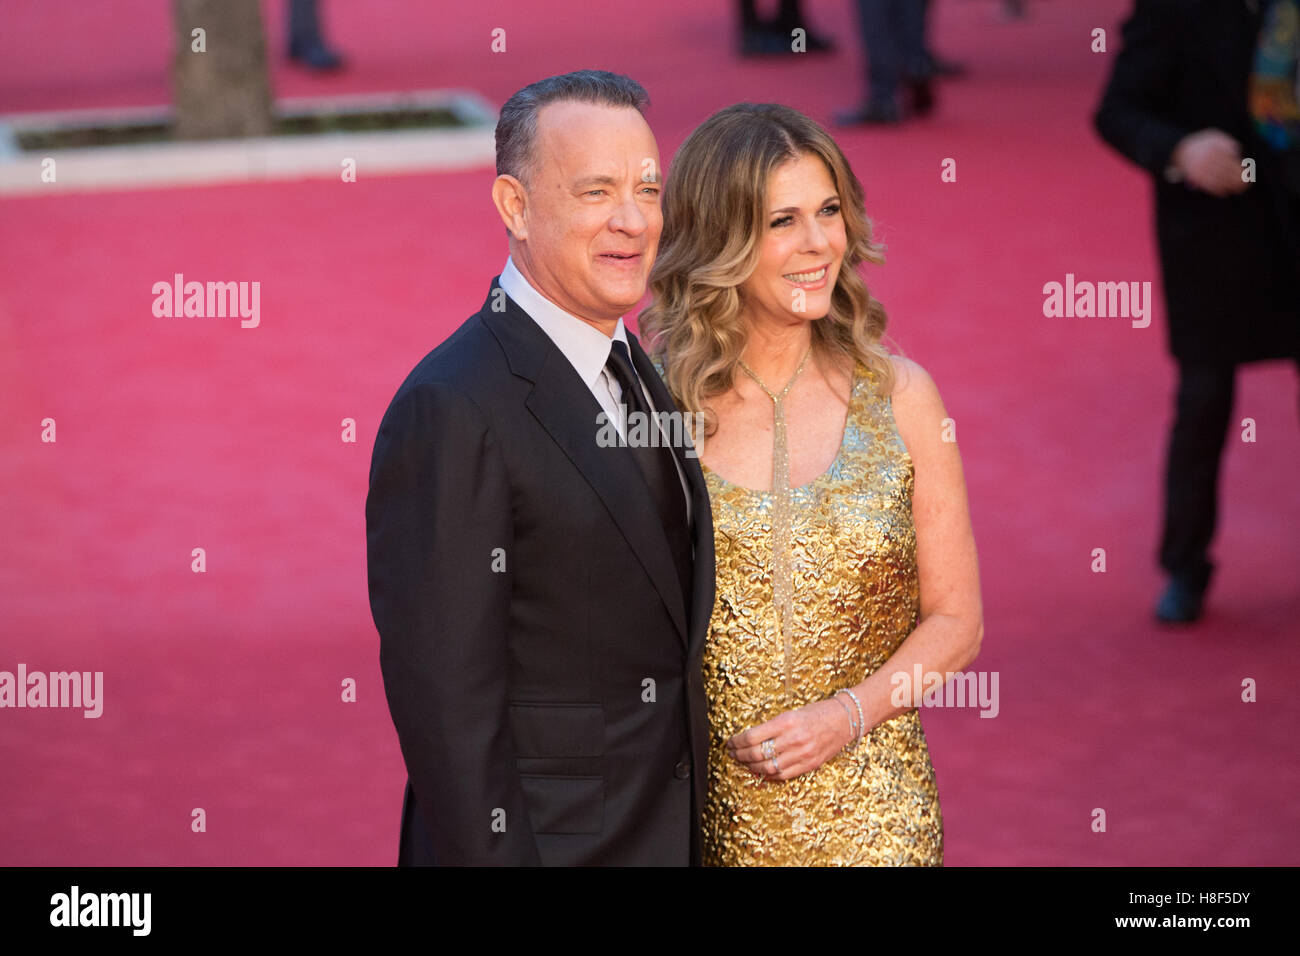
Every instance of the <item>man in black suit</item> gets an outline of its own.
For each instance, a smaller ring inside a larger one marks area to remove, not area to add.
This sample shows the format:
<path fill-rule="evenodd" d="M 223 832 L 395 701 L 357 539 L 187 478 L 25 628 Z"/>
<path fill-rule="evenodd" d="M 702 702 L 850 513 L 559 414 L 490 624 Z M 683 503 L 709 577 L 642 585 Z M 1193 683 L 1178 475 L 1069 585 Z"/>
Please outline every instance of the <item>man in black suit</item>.
<path fill-rule="evenodd" d="M 1094 121 L 1099 134 L 1119 152 L 1154 176 L 1156 227 L 1167 306 L 1170 349 L 1179 366 L 1179 381 L 1165 477 L 1165 513 L 1159 559 L 1170 578 L 1155 610 L 1158 620 L 1174 623 L 1199 619 L 1213 567 L 1207 553 L 1215 530 L 1219 464 L 1232 413 L 1236 366 L 1247 362 L 1300 357 L 1300 188 L 1295 144 L 1286 149 L 1260 133 L 1272 124 L 1258 115 L 1261 83 L 1271 82 L 1258 51 L 1286 35 L 1292 50 L 1270 49 L 1273 63 L 1290 59 L 1292 76 L 1278 88 L 1294 90 L 1295 31 L 1266 26 L 1269 0 L 1140 0 L 1123 27 L 1123 45 Z M 1295 0 L 1273 0 L 1277 16 Z M 1243 159 L 1254 160 L 1253 182 L 1244 167 Z"/>
<path fill-rule="evenodd" d="M 645 90 L 625 76 L 583 70 L 531 84 L 506 102 L 496 130 L 497 172 L 492 198 L 509 235 L 509 258 L 481 308 L 413 369 L 394 396 L 376 436 L 366 508 L 370 597 L 388 700 L 408 772 L 399 855 L 399 865 L 544 864 L 686 865 L 698 860 L 698 814 L 706 778 L 707 720 L 700 655 L 714 599 L 713 534 L 706 486 L 688 439 L 638 440 L 631 414 L 676 413 L 670 396 L 621 316 L 642 299 L 662 228 L 658 151 L 644 116 Z M 611 421 L 628 443 L 608 441 Z"/>

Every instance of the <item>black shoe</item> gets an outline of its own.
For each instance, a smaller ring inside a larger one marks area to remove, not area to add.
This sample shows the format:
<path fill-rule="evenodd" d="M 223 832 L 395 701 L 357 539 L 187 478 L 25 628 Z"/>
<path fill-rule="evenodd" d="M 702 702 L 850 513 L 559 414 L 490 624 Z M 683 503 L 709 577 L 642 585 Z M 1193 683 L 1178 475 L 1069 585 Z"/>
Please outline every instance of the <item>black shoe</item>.
<path fill-rule="evenodd" d="M 766 26 L 755 29 L 743 31 L 741 37 L 741 56 L 795 55 L 793 29 L 785 30 L 775 26 Z M 804 53 L 829 53 L 835 50 L 834 44 L 824 36 L 806 30 L 804 38 Z"/>
<path fill-rule="evenodd" d="M 291 42 L 289 49 L 289 59 L 298 61 L 308 68 L 320 71 L 327 71 L 339 69 L 344 65 L 344 59 L 336 52 L 320 42 L 305 44 Z"/>
<path fill-rule="evenodd" d="M 934 76 L 951 77 L 963 76 L 968 72 L 968 68 L 961 62 L 943 59 L 933 55 L 926 55 L 929 61 L 930 71 Z"/>
<path fill-rule="evenodd" d="M 808 31 L 806 34 L 806 47 L 808 52 L 825 53 L 833 53 L 836 48 L 834 43 L 825 36 Z"/>
<path fill-rule="evenodd" d="M 923 78 L 909 78 L 904 80 L 904 86 L 909 114 L 917 116 L 925 116 L 933 111 L 935 101 L 932 82 L 927 76 Z"/>
<path fill-rule="evenodd" d="M 1156 607 L 1156 619 L 1163 623 L 1189 623 L 1197 620 L 1202 616 L 1203 592 L 1193 588 L 1185 579 L 1175 576 L 1170 580 Z"/>
<path fill-rule="evenodd" d="M 890 125 L 900 123 L 903 117 L 897 106 L 889 102 L 874 101 L 852 109 L 836 111 L 832 119 L 837 126 L 849 126 L 869 124 L 874 125 Z"/>
<path fill-rule="evenodd" d="M 740 52 L 742 56 L 770 56 L 792 53 L 792 37 L 775 32 L 768 27 L 742 31 Z"/>
<path fill-rule="evenodd" d="M 1006 20 L 1026 19 L 1027 15 L 1024 0 L 1003 0 L 999 12 L 999 19 Z"/>

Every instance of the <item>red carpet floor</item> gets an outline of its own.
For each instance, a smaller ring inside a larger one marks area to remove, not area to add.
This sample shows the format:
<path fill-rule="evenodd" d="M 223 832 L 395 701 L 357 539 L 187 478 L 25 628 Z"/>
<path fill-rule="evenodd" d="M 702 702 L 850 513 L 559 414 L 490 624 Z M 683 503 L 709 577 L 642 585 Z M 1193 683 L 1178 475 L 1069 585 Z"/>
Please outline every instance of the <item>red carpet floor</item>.
<path fill-rule="evenodd" d="M 147 191 L 22 198 L 0 201 L 0 669 L 104 671 L 103 717 L 62 710 L 0 710 L 0 864 L 389 864 L 394 863 L 404 768 L 386 708 L 366 595 L 363 504 L 374 429 L 394 389 L 411 366 L 479 305 L 506 255 L 482 171 Z M 1033 2 L 1028 23 L 999 23 L 992 0 L 938 0 L 932 45 L 971 66 L 969 77 L 944 83 L 936 116 L 903 128 L 838 135 L 862 179 L 889 262 L 866 275 L 889 310 L 894 341 L 934 375 L 958 428 L 981 559 L 988 636 L 974 669 L 999 673 L 1000 714 L 934 709 L 923 714 L 940 783 L 948 864 L 1300 864 L 1297 670 L 1300 666 L 1300 436 L 1295 369 L 1275 362 L 1242 370 L 1235 418 L 1256 419 L 1257 442 L 1230 441 L 1225 463 L 1218 574 L 1204 622 L 1174 633 L 1152 624 L 1160 474 L 1172 392 L 1146 179 L 1097 141 L 1089 121 L 1112 57 L 1089 52 L 1089 30 L 1104 26 L 1116 50 L 1125 2 Z M 782 100 L 822 120 L 854 100 L 860 74 L 850 3 L 808 4 L 819 28 L 841 38 L 842 53 L 792 62 L 740 63 L 732 55 L 731 3 L 606 1 L 598 18 L 580 0 L 472 4 L 449 17 L 441 4 L 371 0 L 326 3 L 331 33 L 353 60 L 349 72 L 323 81 L 276 63 L 278 94 L 436 87 L 475 88 L 495 104 L 536 77 L 588 66 L 629 72 L 652 92 L 650 119 L 665 159 L 709 112 L 738 100 Z M 167 5 L 148 0 L 79 6 L 75 24 L 58 5 L 14 0 L 0 38 L 0 112 L 166 101 L 170 41 Z M 1042 286 L 1071 272 L 1081 279 L 1151 281 L 1158 301 L 1152 326 L 1138 330 L 1122 319 L 1044 319 Z M 179 271 L 192 279 L 261 281 L 261 324 L 153 318 L 151 285 Z M 270 4 L 273 51 L 281 48 L 281 5 Z M 507 53 L 490 53 L 491 28 L 507 29 Z M 206 548 L 207 573 L 190 572 L 192 548 Z M 57 420 L 57 444 L 39 441 L 44 418 Z M 939 182 L 943 158 L 957 160 L 957 182 Z M 342 419 L 357 420 L 357 443 L 340 442 Z M 1092 549 L 1106 549 L 1107 573 L 1091 573 Z M 191 832 L 193 809 L 206 811 L 207 832 Z M 340 700 L 344 679 L 357 681 L 356 703 Z M 1244 680 L 1258 684 L 1258 702 L 1241 702 Z M 1106 832 L 1092 832 L 1093 809 L 1106 810 Z"/>

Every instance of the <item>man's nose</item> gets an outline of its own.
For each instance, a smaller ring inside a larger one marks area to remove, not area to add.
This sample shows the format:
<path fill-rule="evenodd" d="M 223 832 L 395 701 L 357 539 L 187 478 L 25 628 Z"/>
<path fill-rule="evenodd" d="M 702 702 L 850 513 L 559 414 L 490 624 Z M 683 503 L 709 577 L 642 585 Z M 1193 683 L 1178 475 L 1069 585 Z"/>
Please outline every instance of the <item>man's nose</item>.
<path fill-rule="evenodd" d="M 645 214 L 636 201 L 635 197 L 629 196 L 622 201 L 611 217 L 610 224 L 611 229 L 624 232 L 633 235 L 638 235 L 648 229 L 649 221 Z"/>

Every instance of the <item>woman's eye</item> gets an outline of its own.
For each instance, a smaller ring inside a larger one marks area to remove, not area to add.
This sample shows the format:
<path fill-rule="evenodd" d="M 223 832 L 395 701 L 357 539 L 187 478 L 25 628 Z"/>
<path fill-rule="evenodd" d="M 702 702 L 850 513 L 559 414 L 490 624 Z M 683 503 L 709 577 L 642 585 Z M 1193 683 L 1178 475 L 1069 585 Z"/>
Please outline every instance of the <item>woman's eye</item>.
<path fill-rule="evenodd" d="M 832 204 L 823 208 L 822 212 L 832 215 L 838 214 L 841 208 L 839 204 Z"/>
<path fill-rule="evenodd" d="M 770 224 L 774 228 L 786 225 L 793 221 L 792 216 L 782 216 Z"/>

